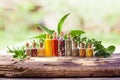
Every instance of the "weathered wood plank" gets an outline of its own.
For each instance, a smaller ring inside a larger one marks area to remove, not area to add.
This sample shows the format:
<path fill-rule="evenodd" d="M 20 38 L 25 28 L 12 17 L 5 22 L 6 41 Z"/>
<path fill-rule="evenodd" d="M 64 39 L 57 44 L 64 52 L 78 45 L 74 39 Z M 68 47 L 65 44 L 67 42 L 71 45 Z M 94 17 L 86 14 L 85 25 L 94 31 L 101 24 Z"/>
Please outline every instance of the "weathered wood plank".
<path fill-rule="evenodd" d="M 114 54 L 110 57 L 106 58 L 88 58 L 70 57 L 46 57 L 34 58 L 26 59 L 22 61 L 16 60 L 18 59 L 13 59 L 11 55 L 0 56 L 0 77 L 105 77 L 116 76 L 120 76 L 120 54 L 118 53 L 119 54 Z"/>

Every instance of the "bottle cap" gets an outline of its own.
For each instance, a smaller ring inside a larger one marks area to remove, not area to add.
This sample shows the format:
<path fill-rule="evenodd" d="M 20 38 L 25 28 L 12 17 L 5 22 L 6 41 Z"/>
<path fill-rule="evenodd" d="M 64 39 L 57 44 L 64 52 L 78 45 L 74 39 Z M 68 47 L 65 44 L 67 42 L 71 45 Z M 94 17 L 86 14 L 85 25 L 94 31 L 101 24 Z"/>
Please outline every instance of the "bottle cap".
<path fill-rule="evenodd" d="M 46 34 L 46 39 L 49 39 L 50 37 L 50 35 L 48 34 Z"/>
<path fill-rule="evenodd" d="M 34 42 L 33 45 L 34 49 L 36 46 L 36 42 Z"/>
<path fill-rule="evenodd" d="M 81 48 L 84 48 L 85 47 L 85 43 L 81 43 Z"/>
<path fill-rule="evenodd" d="M 26 47 L 29 47 L 29 43 L 26 43 Z"/>
<path fill-rule="evenodd" d="M 68 32 L 67 37 L 70 38 L 70 33 L 69 34 Z"/>
<path fill-rule="evenodd" d="M 60 36 L 63 37 L 64 35 L 63 31 L 62 33 L 61 31 Z"/>
<path fill-rule="evenodd" d="M 77 42 L 74 42 L 74 47 L 77 47 Z"/>
<path fill-rule="evenodd" d="M 56 39 L 57 37 L 57 33 L 55 31 L 53 34 L 53 38 Z"/>
<path fill-rule="evenodd" d="M 40 44 L 40 48 L 42 48 L 43 47 L 43 43 L 41 42 Z"/>
<path fill-rule="evenodd" d="M 88 45 L 88 48 L 92 48 L 92 44 L 90 42 Z"/>

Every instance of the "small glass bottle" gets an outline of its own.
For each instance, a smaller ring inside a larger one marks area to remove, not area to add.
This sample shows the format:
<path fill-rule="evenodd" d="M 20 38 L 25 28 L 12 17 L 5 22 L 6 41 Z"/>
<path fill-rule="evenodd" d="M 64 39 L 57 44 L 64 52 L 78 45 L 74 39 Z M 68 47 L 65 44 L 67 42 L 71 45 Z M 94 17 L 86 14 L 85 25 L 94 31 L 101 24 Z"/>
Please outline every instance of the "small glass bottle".
<path fill-rule="evenodd" d="M 45 56 L 47 57 L 51 57 L 52 55 L 52 40 L 50 39 L 50 35 L 48 34 L 46 35 L 45 46 L 45 54 L 46 52 Z"/>
<path fill-rule="evenodd" d="M 37 56 L 40 57 L 44 57 L 45 55 L 45 48 L 43 47 L 43 43 L 42 42 L 40 43 L 40 47 L 41 48 L 37 49 Z"/>
<path fill-rule="evenodd" d="M 88 47 L 86 50 L 86 57 L 93 57 L 93 54 L 94 50 L 92 48 L 92 44 L 90 43 L 89 42 Z"/>
<path fill-rule="evenodd" d="M 79 56 L 81 57 L 85 57 L 86 56 L 86 52 L 85 43 L 81 43 L 80 47 L 81 45 L 81 48 L 79 50 Z"/>
<path fill-rule="evenodd" d="M 31 55 L 31 51 L 29 43 L 26 43 L 25 55 L 26 54 L 29 58 Z"/>
<path fill-rule="evenodd" d="M 52 42 L 52 56 L 58 56 L 58 43 L 57 36 L 56 32 L 54 32 Z"/>
<path fill-rule="evenodd" d="M 64 36 L 63 32 L 60 33 L 59 44 L 59 56 L 65 56 L 65 40 L 63 36 Z"/>
<path fill-rule="evenodd" d="M 70 33 L 68 33 L 66 41 L 66 54 L 64 55 L 68 56 L 72 56 L 72 41 L 70 37 Z"/>
<path fill-rule="evenodd" d="M 34 41 L 33 46 L 33 48 L 31 50 L 31 56 L 33 57 L 37 57 L 37 53 L 36 44 Z"/>
<path fill-rule="evenodd" d="M 79 55 L 79 48 L 77 48 L 77 42 L 74 42 L 74 44 L 73 53 L 72 53 L 74 57 L 78 57 Z"/>

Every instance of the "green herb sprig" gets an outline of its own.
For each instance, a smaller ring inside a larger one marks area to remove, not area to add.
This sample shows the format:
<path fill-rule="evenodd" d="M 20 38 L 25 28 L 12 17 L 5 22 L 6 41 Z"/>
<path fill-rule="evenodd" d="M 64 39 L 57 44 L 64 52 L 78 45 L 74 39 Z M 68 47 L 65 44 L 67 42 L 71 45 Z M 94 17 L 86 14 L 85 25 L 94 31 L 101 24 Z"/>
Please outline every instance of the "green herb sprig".
<path fill-rule="evenodd" d="M 16 47 L 18 48 L 13 47 L 13 49 L 11 49 L 8 47 L 7 47 L 9 52 L 12 53 L 14 53 L 13 57 L 19 59 L 25 59 L 26 57 L 25 51 L 25 47 L 24 46 L 20 48 Z"/>
<path fill-rule="evenodd" d="M 94 40 L 96 39 L 89 39 L 86 37 L 82 37 L 84 38 L 80 38 L 80 43 L 83 42 L 87 43 L 86 44 L 86 49 L 88 44 L 88 43 L 92 43 L 93 45 L 93 46 L 95 53 L 95 57 L 108 57 L 112 55 L 115 50 L 115 46 L 111 45 L 106 48 L 102 43 L 102 41 Z"/>

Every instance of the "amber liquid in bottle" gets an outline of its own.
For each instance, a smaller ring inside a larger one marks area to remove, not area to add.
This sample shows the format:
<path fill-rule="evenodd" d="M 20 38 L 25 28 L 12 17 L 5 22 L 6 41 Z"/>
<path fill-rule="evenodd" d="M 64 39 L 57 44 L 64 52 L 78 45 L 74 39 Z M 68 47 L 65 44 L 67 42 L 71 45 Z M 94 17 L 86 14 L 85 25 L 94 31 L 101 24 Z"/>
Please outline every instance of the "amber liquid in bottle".
<path fill-rule="evenodd" d="M 85 57 L 86 55 L 85 43 L 81 43 L 81 47 L 79 51 L 79 56 L 81 57 Z"/>
<path fill-rule="evenodd" d="M 59 52 L 59 56 L 65 56 L 65 41 L 63 37 L 64 33 L 63 35 L 63 32 L 60 33 L 59 46 L 59 50 L 58 48 Z"/>
<path fill-rule="evenodd" d="M 65 42 L 66 46 L 66 56 L 72 56 L 72 41 L 70 37 L 70 36 L 69 32 L 67 36 L 68 38 L 66 40 L 66 44 Z"/>
<path fill-rule="evenodd" d="M 31 55 L 31 50 L 29 44 L 30 43 L 26 43 L 25 55 L 26 54 L 29 58 Z"/>
<path fill-rule="evenodd" d="M 92 48 L 92 43 L 91 45 L 89 42 L 88 47 L 86 50 L 86 57 L 93 57 L 93 54 L 94 50 Z"/>
<path fill-rule="evenodd" d="M 31 50 L 31 56 L 33 57 L 37 57 L 37 53 L 36 44 L 34 41 L 33 46 L 33 48 Z"/>
<path fill-rule="evenodd" d="M 50 35 L 48 34 L 46 35 L 45 46 L 45 54 L 46 52 L 45 56 L 47 57 L 51 57 L 52 55 L 52 40 L 50 39 Z"/>
<path fill-rule="evenodd" d="M 77 48 L 77 42 L 74 42 L 74 44 L 73 53 L 72 53 L 74 57 L 79 57 L 79 48 Z"/>
<path fill-rule="evenodd" d="M 40 47 L 41 48 L 37 49 L 37 56 L 40 57 L 44 57 L 45 55 L 45 48 L 43 47 L 43 43 L 40 43 Z"/>

